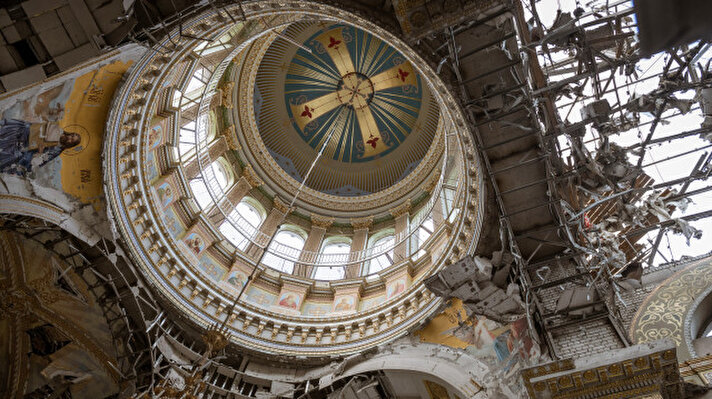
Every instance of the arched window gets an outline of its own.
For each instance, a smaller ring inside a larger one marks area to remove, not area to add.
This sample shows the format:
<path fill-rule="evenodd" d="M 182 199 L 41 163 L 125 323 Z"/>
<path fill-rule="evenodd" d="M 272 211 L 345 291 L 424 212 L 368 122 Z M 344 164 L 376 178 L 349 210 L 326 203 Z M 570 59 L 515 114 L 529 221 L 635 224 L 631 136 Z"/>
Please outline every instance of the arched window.
<path fill-rule="evenodd" d="M 343 238 L 335 238 L 326 241 L 323 247 L 319 258 L 321 263 L 326 264 L 332 264 L 347 263 L 351 246 L 347 239 Z M 336 266 L 325 266 L 315 267 L 313 278 L 319 280 L 334 280 L 343 279 L 345 276 L 345 271 L 344 266 L 334 265 Z"/>
<path fill-rule="evenodd" d="M 193 156 L 195 152 L 196 134 L 196 125 L 195 121 L 191 121 L 187 123 L 180 127 L 179 142 L 179 153 L 181 158 L 183 162 L 187 162 L 187 159 Z"/>
<path fill-rule="evenodd" d="M 210 189 L 214 195 L 219 195 L 225 192 L 226 189 L 232 180 L 232 175 L 225 164 L 225 161 L 218 159 L 205 168 L 200 176 L 190 181 L 190 186 L 194 196 L 201 209 L 204 209 L 214 202 L 208 190 Z"/>
<path fill-rule="evenodd" d="M 208 188 L 205 183 L 202 177 L 198 177 L 190 181 L 190 186 L 194 197 L 201 209 L 205 209 L 212 201 L 211 197 L 208 191 Z"/>
<path fill-rule="evenodd" d="M 228 186 L 232 185 L 232 175 L 225 159 L 223 158 L 219 158 L 210 164 L 209 169 L 204 172 L 209 182 L 213 184 L 212 188 L 218 192 L 225 192 Z M 214 181 L 210 180 L 214 177 Z"/>
<path fill-rule="evenodd" d="M 249 243 L 251 238 L 255 235 L 258 229 L 265 217 L 265 212 L 259 204 L 249 197 L 242 200 L 229 215 L 226 221 L 221 224 L 219 229 L 225 236 L 229 240 L 239 249 L 244 251 Z"/>
<path fill-rule="evenodd" d="M 371 254 L 385 252 L 380 255 L 370 260 L 367 270 L 369 274 L 375 273 L 384 269 L 393 264 L 395 237 L 391 231 L 389 234 L 379 235 L 374 236 L 374 240 L 369 247 L 368 253 Z"/>
<path fill-rule="evenodd" d="M 297 259 L 305 243 L 305 235 L 300 232 L 295 228 L 286 227 L 279 231 L 268 248 L 267 253 L 264 257 L 262 263 L 265 265 L 285 273 L 293 273 L 294 266 L 294 262 L 276 255 L 274 253 L 282 254 L 291 259 Z"/>
<path fill-rule="evenodd" d="M 414 217 L 413 221 L 418 224 L 413 226 L 416 229 L 411 236 L 411 250 L 414 254 L 414 259 L 418 259 L 425 254 L 425 250 L 421 249 L 430 236 L 434 233 L 434 222 L 431 213 L 426 216 L 422 213 Z"/>

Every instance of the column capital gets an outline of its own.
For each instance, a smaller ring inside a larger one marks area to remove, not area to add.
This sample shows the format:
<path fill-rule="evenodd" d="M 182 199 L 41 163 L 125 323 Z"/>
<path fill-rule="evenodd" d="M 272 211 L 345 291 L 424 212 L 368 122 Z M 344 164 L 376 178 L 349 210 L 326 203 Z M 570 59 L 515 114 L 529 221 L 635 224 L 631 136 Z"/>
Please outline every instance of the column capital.
<path fill-rule="evenodd" d="M 369 217 L 351 219 L 350 221 L 352 226 L 355 230 L 368 229 L 373 223 L 373 216 L 367 216 Z"/>
<path fill-rule="evenodd" d="M 290 208 L 289 205 L 282 201 L 279 197 L 275 197 L 273 203 L 273 209 L 276 209 L 286 215 L 290 213 L 295 208 Z"/>
<path fill-rule="evenodd" d="M 228 146 L 231 150 L 237 150 L 241 148 L 237 140 L 237 138 L 234 124 L 233 124 L 224 129 L 221 133 L 222 136 L 224 136 L 227 142 Z"/>
<path fill-rule="evenodd" d="M 222 105 L 229 109 L 233 108 L 232 99 L 233 92 L 234 88 L 234 81 L 228 81 L 218 87 L 220 91 L 219 93 L 221 97 L 221 105 Z"/>
<path fill-rule="evenodd" d="M 252 188 L 260 187 L 264 183 L 256 173 L 251 165 L 246 165 L 242 170 L 241 176 L 245 178 Z"/>
<path fill-rule="evenodd" d="M 428 177 L 423 186 L 424 190 L 430 194 L 432 194 L 437 185 L 439 181 L 440 175 L 435 173 Z"/>
<path fill-rule="evenodd" d="M 312 213 L 311 216 L 312 225 L 318 227 L 325 229 L 327 229 L 333 224 L 335 219 L 332 217 L 325 217 L 318 215 Z"/>
<path fill-rule="evenodd" d="M 389 209 L 389 211 L 394 218 L 397 218 L 401 216 L 410 212 L 411 204 L 410 198 L 400 205 L 394 208 Z"/>

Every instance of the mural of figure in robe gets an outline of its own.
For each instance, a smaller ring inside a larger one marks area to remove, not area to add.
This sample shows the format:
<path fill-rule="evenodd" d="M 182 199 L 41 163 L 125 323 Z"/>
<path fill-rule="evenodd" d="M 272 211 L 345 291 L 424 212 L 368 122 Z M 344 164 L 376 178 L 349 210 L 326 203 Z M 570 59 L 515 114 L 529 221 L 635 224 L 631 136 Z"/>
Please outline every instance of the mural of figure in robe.
<path fill-rule="evenodd" d="M 35 123 L 14 119 L 1 119 L 0 124 L 0 172 L 14 174 L 23 176 L 46 164 L 61 154 L 65 150 L 79 146 L 81 142 L 81 136 L 77 133 L 63 131 L 56 122 L 49 122 Z"/>

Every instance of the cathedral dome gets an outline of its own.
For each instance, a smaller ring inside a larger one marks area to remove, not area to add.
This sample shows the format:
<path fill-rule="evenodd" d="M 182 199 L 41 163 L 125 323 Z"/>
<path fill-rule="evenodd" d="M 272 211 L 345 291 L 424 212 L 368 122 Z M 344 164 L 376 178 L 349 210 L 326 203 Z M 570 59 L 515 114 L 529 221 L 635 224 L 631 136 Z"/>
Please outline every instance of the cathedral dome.
<path fill-rule="evenodd" d="M 217 10 L 203 12 L 158 45 L 163 51 L 149 52 L 134 67 L 116 97 L 109 119 L 105 149 L 107 194 L 118 231 L 124 236 L 127 250 L 167 302 L 201 327 L 225 323 L 233 343 L 263 354 L 314 356 L 349 354 L 400 336 L 423 320 L 441 304 L 423 285 L 423 279 L 473 250 L 479 238 L 482 182 L 475 151 L 461 115 L 438 76 L 405 44 L 380 27 L 356 15 L 321 4 L 305 9 L 303 2 L 262 3 L 244 8 L 245 21 L 236 23 Z M 238 5 L 224 10 L 239 14 Z"/>

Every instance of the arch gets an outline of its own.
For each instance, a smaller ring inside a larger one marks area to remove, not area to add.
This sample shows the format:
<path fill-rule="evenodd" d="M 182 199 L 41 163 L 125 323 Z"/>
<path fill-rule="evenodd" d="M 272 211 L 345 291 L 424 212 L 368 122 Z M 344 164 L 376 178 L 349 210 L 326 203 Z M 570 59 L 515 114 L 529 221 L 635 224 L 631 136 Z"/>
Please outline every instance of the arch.
<path fill-rule="evenodd" d="M 467 352 L 441 345 L 426 343 L 414 343 L 398 341 L 388 346 L 388 350 L 384 350 L 366 360 L 346 366 L 341 374 L 336 373 L 323 377 L 320 381 L 320 386 L 328 386 L 339 380 L 366 373 L 377 371 L 397 371 L 415 373 L 436 379 L 453 393 L 463 398 L 471 398 L 482 399 L 502 394 L 506 397 L 518 397 L 507 385 L 497 383 L 497 379 L 492 377 L 490 368 L 483 362 Z"/>
<path fill-rule="evenodd" d="M 344 264 L 348 259 L 351 248 L 351 239 L 344 236 L 333 236 L 325 239 L 319 252 L 319 254 L 323 261 L 322 263 L 335 263 L 338 265 L 327 267 L 315 267 L 313 273 L 312 278 L 319 280 L 336 280 L 345 278 L 345 269 L 343 265 L 339 266 L 338 264 L 341 260 L 340 257 L 343 257 Z"/>
<path fill-rule="evenodd" d="M 665 338 L 673 340 L 677 347 L 678 360 L 682 362 L 699 356 L 693 345 L 693 340 L 697 339 L 700 331 L 699 321 L 694 319 L 696 310 L 703 304 L 707 304 L 706 298 L 712 295 L 712 257 L 705 257 L 690 262 L 658 286 L 641 304 L 631 323 L 629 333 L 634 343 L 639 344 Z M 667 317 L 671 314 L 677 314 L 682 317 Z"/>
<path fill-rule="evenodd" d="M 95 244 L 102 238 L 100 234 L 93 230 L 92 226 L 78 218 L 78 214 L 71 214 L 54 204 L 40 199 L 6 194 L 0 194 L 0 205 L 1 213 L 8 214 L 13 214 L 34 217 L 56 225 L 63 229 L 74 236 L 91 245 Z M 58 191 L 55 193 L 58 197 L 66 195 Z"/>
<path fill-rule="evenodd" d="M 13 292 L 22 292 L 22 297 L 33 299 L 23 302 L 38 319 L 59 330 L 76 346 L 64 355 L 74 357 L 77 349 L 84 352 L 80 359 L 93 359 L 90 363 L 76 364 L 76 371 L 86 372 L 100 379 L 93 381 L 98 384 L 105 382 L 96 371 L 104 373 L 120 391 L 124 389 L 123 382 L 130 380 L 130 370 L 137 365 L 141 353 L 150 351 L 152 338 L 146 330 L 145 321 L 153 318 L 156 312 L 151 295 L 145 289 L 133 268 L 123 256 L 117 256 L 116 247 L 108 240 L 87 241 L 86 231 L 91 229 L 74 217 L 52 208 L 50 212 L 33 213 L 27 206 L 47 209 L 47 204 L 35 199 L 1 195 L 0 208 L 7 217 L 30 216 L 36 220 L 28 222 L 24 217 L 16 220 L 23 222 L 6 224 L 6 231 L 0 234 L 0 252 L 6 252 L 1 258 L 7 260 L 5 266 Z M 152 368 L 142 365 L 134 370 L 140 377 L 136 381 L 145 381 L 153 372 Z M 114 344 L 122 341 L 131 342 L 132 347 L 140 350 L 129 353 Z M 129 362 L 117 362 L 115 356 L 130 356 Z M 116 318 L 115 307 L 121 308 L 124 317 Z M 138 328 L 136 332 L 130 332 L 129 323 Z M 120 295 L 125 289 L 135 295 Z M 22 207 L 10 206 L 13 202 L 26 205 Z M 24 359 L 30 350 L 24 350 Z M 103 389 L 113 389 L 110 385 Z"/>
<path fill-rule="evenodd" d="M 369 255 L 374 252 L 383 252 L 389 245 L 391 248 L 375 258 L 369 260 L 364 269 L 366 275 L 378 272 L 392 265 L 394 257 L 395 231 L 393 228 L 387 228 L 379 231 L 369 238 L 366 250 Z"/>
<path fill-rule="evenodd" d="M 274 255 L 274 252 L 281 253 L 288 253 L 294 259 L 298 258 L 306 242 L 307 235 L 305 231 L 299 227 L 294 225 L 284 225 L 276 232 L 274 238 L 270 244 L 263 259 L 262 264 L 289 274 L 293 273 L 295 262 L 292 260 L 284 259 L 278 256 Z"/>
<path fill-rule="evenodd" d="M 258 201 L 251 197 L 244 197 L 235 207 L 228 217 L 219 227 L 219 229 L 227 239 L 239 249 L 245 251 L 251 240 L 258 231 L 261 224 L 266 218 L 266 213 L 263 206 Z M 240 228 L 236 228 L 234 224 L 238 224 Z"/>

